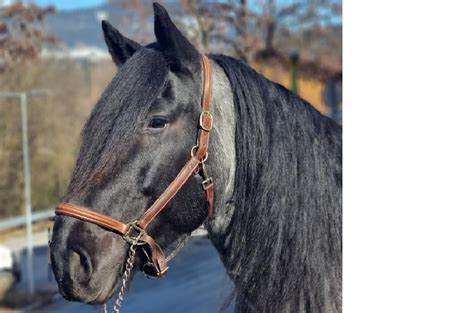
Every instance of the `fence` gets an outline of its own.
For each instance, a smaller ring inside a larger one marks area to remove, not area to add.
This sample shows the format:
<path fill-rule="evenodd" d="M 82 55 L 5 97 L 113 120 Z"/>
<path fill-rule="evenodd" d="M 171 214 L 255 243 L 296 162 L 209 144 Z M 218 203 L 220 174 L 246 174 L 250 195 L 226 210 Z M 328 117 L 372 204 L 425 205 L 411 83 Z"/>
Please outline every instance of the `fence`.
<path fill-rule="evenodd" d="M 27 220 L 26 216 L 18 216 L 16 217 L 0 220 L 0 231 L 2 231 L 16 227 L 26 225 L 27 221 Z M 48 209 L 41 211 L 32 213 L 31 217 L 31 221 L 32 223 L 48 219 L 53 217 L 54 215 L 54 209 Z"/>

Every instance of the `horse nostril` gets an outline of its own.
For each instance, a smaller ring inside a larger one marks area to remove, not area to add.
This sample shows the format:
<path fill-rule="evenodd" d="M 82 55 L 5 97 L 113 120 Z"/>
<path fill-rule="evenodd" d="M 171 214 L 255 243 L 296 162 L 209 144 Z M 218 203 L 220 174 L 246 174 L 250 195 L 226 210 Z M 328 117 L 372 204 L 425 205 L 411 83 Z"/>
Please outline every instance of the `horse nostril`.
<path fill-rule="evenodd" d="M 92 274 L 92 265 L 90 257 L 88 253 L 83 249 L 78 249 L 74 248 L 70 253 L 69 259 L 70 269 L 70 275 L 73 276 L 79 280 L 84 281 L 88 281 Z"/>

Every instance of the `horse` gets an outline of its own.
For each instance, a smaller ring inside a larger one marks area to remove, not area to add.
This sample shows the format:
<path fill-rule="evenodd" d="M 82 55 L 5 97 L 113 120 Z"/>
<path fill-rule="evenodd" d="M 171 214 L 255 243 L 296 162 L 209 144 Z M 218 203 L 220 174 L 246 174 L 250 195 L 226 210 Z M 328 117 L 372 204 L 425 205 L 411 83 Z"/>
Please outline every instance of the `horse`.
<path fill-rule="evenodd" d="M 212 71 L 212 104 L 213 126 L 205 162 L 207 170 L 214 181 L 214 211 L 208 215 L 208 199 L 202 189 L 203 176 L 194 172 L 147 228 L 148 234 L 161 248 L 166 249 L 203 224 L 235 286 L 235 312 L 342 312 L 342 127 L 323 115 L 305 101 L 282 86 L 266 79 L 241 61 L 222 55 L 209 55 Z M 93 109 L 82 131 L 82 143 L 69 185 L 61 201 L 85 207 L 120 221 L 135 221 L 170 184 L 189 159 L 190 150 L 200 132 L 198 122 L 201 113 L 203 72 L 200 53 L 177 28 L 164 8 L 156 2 L 153 6 L 155 42 L 143 46 L 124 36 L 108 22 L 102 21 L 105 42 L 118 71 Z M 56 215 L 50 247 L 52 267 L 60 292 L 66 299 L 91 304 L 101 304 L 112 298 L 123 275 L 130 246 L 122 237 L 95 224 L 67 215 Z M 146 256 L 137 253 L 132 259 L 137 268 L 146 263 Z"/>

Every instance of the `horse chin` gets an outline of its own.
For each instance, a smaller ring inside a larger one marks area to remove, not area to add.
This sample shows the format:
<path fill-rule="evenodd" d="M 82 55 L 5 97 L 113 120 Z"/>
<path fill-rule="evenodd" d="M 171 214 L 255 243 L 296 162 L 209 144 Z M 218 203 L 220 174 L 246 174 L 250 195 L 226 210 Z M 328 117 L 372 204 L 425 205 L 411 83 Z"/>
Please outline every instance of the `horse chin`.
<path fill-rule="evenodd" d="M 112 281 L 103 283 L 100 289 L 96 290 L 90 287 L 90 285 L 86 288 L 76 288 L 78 287 L 71 288 L 71 286 L 59 286 L 59 292 L 66 300 L 71 301 L 94 305 L 106 303 L 108 301 L 112 298 L 118 286 L 118 275 L 117 278 Z"/>
<path fill-rule="evenodd" d="M 115 291 L 115 289 L 111 289 L 110 291 L 102 293 L 98 293 L 100 294 L 92 300 L 88 301 L 83 301 L 84 303 L 92 305 L 104 304 L 105 303 L 112 299 Z"/>
<path fill-rule="evenodd" d="M 90 291 L 72 294 L 68 294 L 60 289 L 61 294 L 66 300 L 71 301 L 94 305 L 106 303 L 108 301 L 113 297 L 116 288 L 111 288 L 105 289 L 105 288 L 96 292 L 92 292 Z"/>
<path fill-rule="evenodd" d="M 102 289 L 98 291 L 95 295 L 93 293 L 92 296 L 96 296 L 91 300 L 82 302 L 93 305 L 102 304 L 107 302 L 111 299 L 112 299 L 115 293 L 118 288 L 118 279 L 117 277 L 112 284 L 108 284 L 104 285 Z"/>

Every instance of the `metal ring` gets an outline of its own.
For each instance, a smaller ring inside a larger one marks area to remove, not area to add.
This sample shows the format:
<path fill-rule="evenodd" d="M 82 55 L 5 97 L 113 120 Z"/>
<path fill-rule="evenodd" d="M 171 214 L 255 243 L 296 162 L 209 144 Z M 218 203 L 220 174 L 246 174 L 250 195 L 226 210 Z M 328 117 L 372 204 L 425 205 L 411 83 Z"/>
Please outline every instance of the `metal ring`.
<path fill-rule="evenodd" d="M 195 154 L 198 148 L 198 145 L 195 145 L 191 150 L 191 157 L 195 157 Z M 203 159 L 199 161 L 201 162 L 199 163 L 203 163 L 207 161 L 208 157 L 208 153 L 207 151 Z"/>

